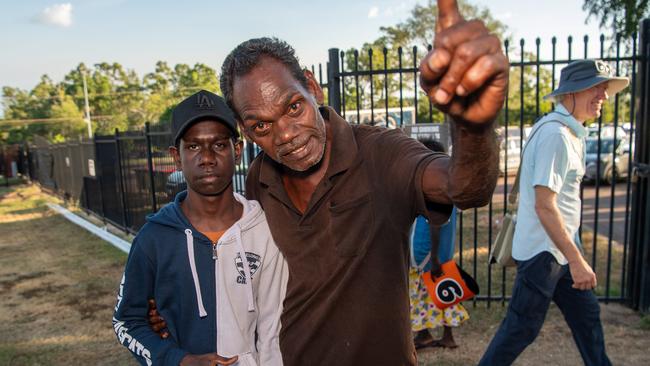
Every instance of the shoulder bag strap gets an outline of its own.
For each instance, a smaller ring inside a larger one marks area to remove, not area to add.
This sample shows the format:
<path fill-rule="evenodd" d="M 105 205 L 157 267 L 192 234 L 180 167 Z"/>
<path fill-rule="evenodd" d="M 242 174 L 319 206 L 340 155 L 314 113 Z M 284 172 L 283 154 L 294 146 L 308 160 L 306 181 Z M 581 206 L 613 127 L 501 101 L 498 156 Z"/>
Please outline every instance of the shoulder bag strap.
<path fill-rule="evenodd" d="M 520 163 L 514 184 L 508 197 L 508 202 L 511 206 L 515 206 L 518 202 L 519 187 L 519 183 L 522 165 L 523 165 L 523 159 L 525 150 L 532 140 L 533 136 L 542 128 L 542 124 L 536 128 L 528 139 L 525 145 L 520 158 Z M 567 124 L 560 120 L 548 120 L 540 123 L 545 124 L 553 122 L 559 123 L 565 126 Z M 507 146 L 506 148 L 506 159 L 507 157 Z"/>

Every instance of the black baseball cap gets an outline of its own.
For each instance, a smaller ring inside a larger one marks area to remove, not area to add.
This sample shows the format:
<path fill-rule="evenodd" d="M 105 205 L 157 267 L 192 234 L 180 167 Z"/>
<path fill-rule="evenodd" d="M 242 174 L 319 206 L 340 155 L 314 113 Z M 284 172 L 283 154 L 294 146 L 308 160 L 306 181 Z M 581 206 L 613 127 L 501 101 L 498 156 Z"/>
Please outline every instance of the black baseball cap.
<path fill-rule="evenodd" d="M 186 98 L 175 107 L 172 113 L 172 120 L 171 127 L 174 145 L 176 145 L 187 129 L 195 123 L 209 119 L 213 119 L 226 125 L 232 132 L 234 137 L 239 137 L 234 116 L 231 110 L 227 105 L 223 98 L 215 94 L 205 90 L 200 91 Z"/>

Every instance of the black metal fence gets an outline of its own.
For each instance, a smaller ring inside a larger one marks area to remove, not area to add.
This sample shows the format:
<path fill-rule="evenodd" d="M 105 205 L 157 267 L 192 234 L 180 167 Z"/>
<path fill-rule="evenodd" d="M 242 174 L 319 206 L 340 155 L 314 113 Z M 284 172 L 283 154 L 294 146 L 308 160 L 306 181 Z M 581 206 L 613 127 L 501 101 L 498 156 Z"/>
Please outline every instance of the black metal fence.
<path fill-rule="evenodd" d="M 635 37 L 626 41 L 618 36 L 608 42 L 604 36 L 599 37 L 597 54 L 589 54 L 590 40 L 585 35 L 578 57 L 574 51 L 575 45 L 571 36 L 567 39 L 564 56 L 556 55 L 560 45 L 554 37 L 548 46 L 538 39 L 530 49 L 522 39 L 516 49 L 506 40 L 504 47 L 511 61 L 509 97 L 500 116 L 503 175 L 488 207 L 459 211 L 456 260 L 476 278 L 481 287 L 481 294 L 473 301 L 504 302 L 509 298 L 514 271 L 491 266 L 487 260 L 500 219 L 507 208 L 507 195 L 511 188 L 527 131 L 537 117 L 553 108 L 552 103 L 543 101 L 541 97 L 555 88 L 562 67 L 576 58 L 599 58 L 608 62 L 616 74 L 631 77 L 631 87 L 614 97 L 604 107 L 603 115 L 590 129 L 594 158 L 588 168 L 594 183 L 582 186 L 583 212 L 581 229 L 584 251 L 599 279 L 597 294 L 602 301 L 630 301 L 633 307 L 647 311 L 650 305 L 650 225 L 647 168 L 650 153 L 648 126 L 648 63 L 650 22 L 643 22 L 641 42 Z M 112 136 L 96 136 L 94 142 L 82 142 L 76 151 L 72 145 L 35 149 L 29 155 L 32 178 L 72 198 L 79 198 L 83 207 L 129 232 L 135 233 L 144 222 L 145 214 L 156 211 L 171 199 L 183 184 L 167 151 L 171 136 L 163 125 L 147 126 L 144 131 L 115 132 Z M 368 123 L 397 128 L 409 123 L 437 122 L 444 125 L 444 115 L 434 109 L 418 86 L 418 63 L 425 51 L 415 47 L 408 49 L 370 49 L 363 51 L 330 49 L 323 82 L 323 66 L 311 67 L 328 95 L 328 103 L 352 123 Z M 243 192 L 248 163 L 257 149 L 249 145 L 235 175 L 235 190 Z M 92 158 L 95 172 L 82 167 Z M 546 45 L 550 50 L 550 58 L 542 57 Z M 75 152 L 83 156 L 71 158 Z"/>
<path fill-rule="evenodd" d="M 643 176 L 640 163 L 648 161 L 647 110 L 637 112 L 637 108 L 648 108 L 648 37 L 646 32 L 638 44 L 636 36 L 626 40 L 616 35 L 612 41 L 601 35 L 597 41 L 597 51 L 592 50 L 589 37 L 582 38 L 582 45 L 576 45 L 572 37 L 568 37 L 564 48 L 567 56 L 558 56 L 559 43 L 554 37 L 548 46 L 537 39 L 531 48 L 522 39 L 516 49 L 508 40 L 503 44 L 511 63 L 511 82 L 509 95 L 498 121 L 502 146 L 501 169 L 504 174 L 488 207 L 459 212 L 456 260 L 474 276 L 481 286 L 482 292 L 475 300 L 504 302 L 509 297 L 514 270 L 491 266 L 487 260 L 500 219 L 507 208 L 507 196 L 515 179 L 507 173 L 515 173 L 529 128 L 539 116 L 552 110 L 553 105 L 540 98 L 556 87 L 560 69 L 571 61 L 581 58 L 599 58 L 609 63 L 616 75 L 625 75 L 631 79 L 631 86 L 611 99 L 604 107 L 603 115 L 591 125 L 587 146 L 593 156 L 587 167 L 588 176 L 593 182 L 582 185 L 581 194 L 583 200 L 581 230 L 585 253 L 599 279 L 598 296 L 604 302 L 632 300 L 633 307 L 648 310 L 650 305 L 650 242 L 647 191 L 647 176 Z M 444 116 L 435 110 L 418 86 L 418 62 L 429 49 L 371 49 L 344 51 L 330 49 L 328 67 L 328 102 L 351 122 L 363 122 L 401 128 L 404 123 L 444 123 Z M 543 58 L 542 47 L 548 47 L 550 57 Z M 648 33 L 647 19 L 641 29 Z M 516 149 L 515 158 L 511 158 L 510 149 Z M 632 202 L 637 210 L 630 215 Z"/>
<path fill-rule="evenodd" d="M 629 266 L 629 278 L 627 287 L 630 305 L 634 308 L 641 309 L 646 312 L 650 311 L 650 19 L 645 19 L 642 24 L 640 41 L 639 43 L 643 60 L 639 65 L 638 78 L 638 101 L 636 145 L 634 164 L 634 181 L 633 186 L 631 224 L 629 248 L 630 257 Z"/>

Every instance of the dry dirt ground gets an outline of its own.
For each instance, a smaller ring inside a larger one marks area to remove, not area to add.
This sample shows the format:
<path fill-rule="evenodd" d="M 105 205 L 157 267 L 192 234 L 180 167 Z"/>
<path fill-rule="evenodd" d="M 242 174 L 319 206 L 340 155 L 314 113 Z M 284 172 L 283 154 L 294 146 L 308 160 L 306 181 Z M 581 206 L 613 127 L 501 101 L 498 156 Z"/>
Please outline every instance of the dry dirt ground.
<path fill-rule="evenodd" d="M 117 343 L 111 324 L 112 311 L 115 304 L 115 297 L 126 255 L 94 236 L 70 223 L 46 208 L 45 203 L 54 199 L 42 194 L 37 187 L 22 186 L 11 190 L 3 189 L 0 194 L 0 365 L 135 365 L 129 353 Z"/>
<path fill-rule="evenodd" d="M 486 309 L 485 305 L 479 303 L 475 309 L 470 302 L 467 306 L 471 318 L 453 332 L 459 347 L 452 350 L 447 349 L 431 348 L 419 352 L 419 365 L 476 365 L 498 327 L 501 320 L 505 314 L 505 307 L 493 303 L 491 309 Z M 642 319 L 637 313 L 619 304 L 601 304 L 601 317 L 604 328 L 607 352 L 613 365 L 628 365 L 633 366 L 650 365 L 650 331 L 646 319 Z M 570 331 L 564 320 L 560 311 L 553 305 L 540 334 L 534 343 L 524 351 L 514 364 L 519 366 L 548 365 L 566 366 L 583 365 L 582 361 L 571 335 Z"/>
<path fill-rule="evenodd" d="M 38 188 L 31 186 L 0 188 L 0 365 L 135 365 L 129 353 L 117 343 L 111 325 L 111 318 L 115 300 L 115 292 L 120 279 L 126 255 L 57 215 L 47 209 L 44 202 L 56 200 L 40 192 Z M 419 353 L 420 365 L 475 365 L 495 331 L 505 311 L 500 303 L 493 303 L 488 310 L 483 302 L 475 308 L 468 302 L 471 319 L 454 332 L 460 347 L 456 349 L 426 349 Z M 620 305 L 602 305 L 602 314 L 608 351 L 614 365 L 650 365 L 650 320 Z M 553 307 L 538 340 L 521 356 L 515 365 L 582 365 L 581 361 L 568 329 L 557 309 Z"/>

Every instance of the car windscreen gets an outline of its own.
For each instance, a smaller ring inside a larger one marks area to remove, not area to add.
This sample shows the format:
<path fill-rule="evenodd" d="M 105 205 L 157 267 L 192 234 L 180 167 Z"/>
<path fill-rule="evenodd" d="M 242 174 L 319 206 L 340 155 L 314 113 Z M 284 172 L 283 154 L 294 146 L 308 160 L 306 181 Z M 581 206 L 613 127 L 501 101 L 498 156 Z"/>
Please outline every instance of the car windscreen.
<path fill-rule="evenodd" d="M 586 141 L 586 153 L 591 154 L 598 154 L 598 139 L 590 139 Z M 600 150 L 601 154 L 607 153 L 611 153 L 613 149 L 613 139 L 601 139 L 601 148 Z"/>

